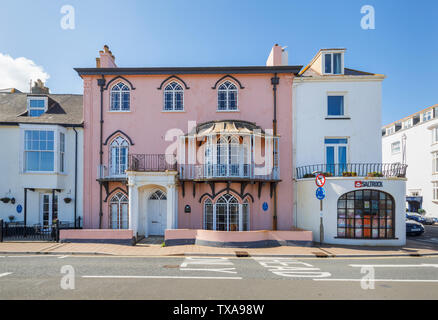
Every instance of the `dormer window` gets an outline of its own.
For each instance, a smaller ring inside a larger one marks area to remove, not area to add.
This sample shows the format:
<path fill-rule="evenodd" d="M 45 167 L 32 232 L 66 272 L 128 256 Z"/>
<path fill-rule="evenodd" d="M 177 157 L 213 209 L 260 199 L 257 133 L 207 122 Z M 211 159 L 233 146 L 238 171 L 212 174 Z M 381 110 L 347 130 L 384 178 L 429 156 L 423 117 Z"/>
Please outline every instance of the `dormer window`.
<path fill-rule="evenodd" d="M 324 61 L 324 65 L 323 70 L 324 70 L 324 74 L 342 74 L 343 72 L 342 53 L 325 53 L 323 61 Z"/>
<path fill-rule="evenodd" d="M 47 98 L 43 97 L 28 97 L 28 115 L 31 117 L 38 117 L 42 115 L 47 109 Z"/>
<path fill-rule="evenodd" d="M 428 111 L 424 113 L 423 112 L 422 119 L 423 122 L 428 121 L 432 119 L 432 110 Z"/>

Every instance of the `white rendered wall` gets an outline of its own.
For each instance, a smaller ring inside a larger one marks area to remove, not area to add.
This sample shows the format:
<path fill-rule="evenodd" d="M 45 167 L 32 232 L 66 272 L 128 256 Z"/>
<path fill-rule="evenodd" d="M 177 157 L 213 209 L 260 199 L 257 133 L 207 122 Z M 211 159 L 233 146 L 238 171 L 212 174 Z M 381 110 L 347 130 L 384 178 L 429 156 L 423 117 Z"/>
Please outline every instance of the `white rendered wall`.
<path fill-rule="evenodd" d="M 381 163 L 381 81 L 346 81 L 302 81 L 294 80 L 293 106 L 294 110 L 294 132 L 295 166 L 300 166 L 325 163 L 324 137 L 348 137 L 349 142 L 347 161 L 351 163 Z M 345 93 L 345 107 L 347 120 L 326 120 L 327 114 L 327 94 L 336 92 Z"/>
<path fill-rule="evenodd" d="M 73 128 L 65 128 L 65 174 L 51 173 L 24 173 L 22 166 L 22 129 L 18 126 L 0 126 L 0 138 L 3 143 L 3 146 L 0 158 L 0 199 L 7 196 L 15 198 L 16 202 L 15 204 L 0 202 L 0 219 L 9 221 L 8 217 L 11 215 L 15 216 L 15 221 L 23 221 L 24 219 L 24 188 L 35 188 L 35 192 L 27 191 L 27 224 L 30 225 L 41 223 L 40 211 L 41 201 L 41 194 L 46 193 L 51 193 L 53 189 L 61 189 L 60 193 L 55 193 L 58 197 L 58 216 L 60 221 L 74 222 L 74 211 L 75 147 L 75 134 Z M 83 132 L 82 128 L 76 128 L 78 135 L 77 188 L 76 208 L 77 216 L 82 218 L 83 199 L 82 195 L 83 185 Z M 17 205 L 23 206 L 23 211 L 20 213 L 17 212 Z M 72 198 L 71 202 L 67 204 L 64 200 L 65 197 Z M 43 128 L 39 124 L 37 128 Z M 59 160 L 55 155 L 55 161 Z"/>
<path fill-rule="evenodd" d="M 400 130 L 393 134 L 382 138 L 382 152 L 383 162 L 388 163 L 402 162 L 402 152 L 395 154 L 391 154 L 391 144 L 400 140 L 400 145 L 402 150 L 402 135 L 406 135 L 406 164 L 408 165 L 407 172 L 407 186 L 406 188 L 408 197 L 411 190 L 419 190 L 423 200 L 422 208 L 426 210 L 426 215 L 438 217 L 438 203 L 432 201 L 433 190 L 432 189 L 432 181 L 438 181 L 438 175 L 432 174 L 432 151 L 438 151 L 438 144 L 432 144 L 432 131 L 428 128 L 438 125 L 438 119 L 434 119 L 423 123 L 420 123 L 408 129 Z"/>

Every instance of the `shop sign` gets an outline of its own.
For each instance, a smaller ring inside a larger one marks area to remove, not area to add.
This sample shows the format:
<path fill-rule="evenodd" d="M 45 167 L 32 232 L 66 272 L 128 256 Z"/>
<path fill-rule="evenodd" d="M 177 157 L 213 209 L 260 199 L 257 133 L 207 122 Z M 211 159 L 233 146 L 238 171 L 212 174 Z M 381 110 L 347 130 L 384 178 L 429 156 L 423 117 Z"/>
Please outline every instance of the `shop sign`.
<path fill-rule="evenodd" d="M 378 188 L 382 188 L 383 186 L 383 182 L 381 181 L 355 181 L 355 188 L 367 188 L 371 187 Z"/>

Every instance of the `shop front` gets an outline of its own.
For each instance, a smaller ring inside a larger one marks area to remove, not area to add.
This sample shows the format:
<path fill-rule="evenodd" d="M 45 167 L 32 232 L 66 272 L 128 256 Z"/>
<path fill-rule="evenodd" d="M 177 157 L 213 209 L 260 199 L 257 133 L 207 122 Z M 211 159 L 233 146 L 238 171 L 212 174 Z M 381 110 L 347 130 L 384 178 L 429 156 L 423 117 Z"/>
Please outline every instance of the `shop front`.
<path fill-rule="evenodd" d="M 379 246 L 392 245 L 404 245 L 406 241 L 405 218 L 405 187 L 406 179 L 402 178 L 365 177 L 328 177 L 324 186 L 326 197 L 321 201 L 315 198 L 315 180 L 311 178 L 297 180 L 297 210 L 296 215 L 297 227 L 313 231 L 314 241 L 332 244 L 365 245 Z"/>

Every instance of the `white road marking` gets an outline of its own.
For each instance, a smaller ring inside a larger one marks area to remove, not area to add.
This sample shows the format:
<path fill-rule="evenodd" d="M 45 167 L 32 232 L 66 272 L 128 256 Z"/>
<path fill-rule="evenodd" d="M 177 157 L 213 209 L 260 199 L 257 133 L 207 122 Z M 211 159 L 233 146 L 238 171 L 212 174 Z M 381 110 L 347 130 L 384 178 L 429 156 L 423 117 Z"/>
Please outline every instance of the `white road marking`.
<path fill-rule="evenodd" d="M 187 257 L 180 266 L 180 268 L 185 268 L 189 265 L 187 264 L 209 265 L 233 265 L 233 263 L 226 258 L 222 258 L 212 257 L 214 258 L 206 257 L 199 258 L 197 257 Z"/>
<path fill-rule="evenodd" d="M 429 283 L 427 282 L 434 283 L 438 283 L 438 280 L 417 279 L 371 279 L 368 281 L 383 282 L 422 282 Z M 312 280 L 317 281 L 330 281 L 349 282 L 358 282 L 365 281 L 362 279 L 339 279 L 329 278 L 319 279 L 317 278 Z"/>
<path fill-rule="evenodd" d="M 8 275 L 12 274 L 12 272 L 5 272 L 7 273 L 2 273 L 0 274 L 0 278 Z"/>
<path fill-rule="evenodd" d="M 58 259 L 63 259 L 70 256 L 68 255 L 62 255 L 64 256 L 59 256 Z"/>
<path fill-rule="evenodd" d="M 348 266 L 355 267 L 366 267 L 379 268 L 379 267 L 386 268 L 392 268 L 390 267 L 397 268 L 422 268 L 429 267 L 438 268 L 438 264 L 421 264 L 415 265 L 403 264 L 393 265 L 387 264 L 389 265 L 378 264 L 374 265 L 362 264 L 351 264 Z"/>
<path fill-rule="evenodd" d="M 243 278 L 241 277 L 217 277 L 211 276 L 207 277 L 195 276 L 133 276 L 113 275 L 110 275 L 106 276 L 82 276 L 82 278 L 100 278 L 105 279 L 103 278 L 114 279 L 204 279 L 231 280 L 240 280 Z"/>
<path fill-rule="evenodd" d="M 237 271 L 232 271 L 236 269 L 234 268 L 225 268 L 211 269 L 193 268 L 180 268 L 181 271 L 206 271 L 215 272 L 232 273 L 237 273 Z"/>
<path fill-rule="evenodd" d="M 309 278 L 330 277 L 332 273 L 320 271 L 321 270 L 308 263 L 302 262 L 292 258 L 267 258 L 262 257 L 258 258 L 254 258 L 260 265 L 266 268 L 271 272 L 276 275 L 292 278 Z"/>

